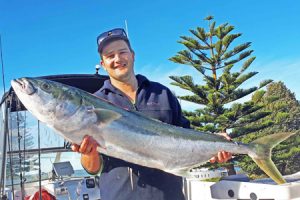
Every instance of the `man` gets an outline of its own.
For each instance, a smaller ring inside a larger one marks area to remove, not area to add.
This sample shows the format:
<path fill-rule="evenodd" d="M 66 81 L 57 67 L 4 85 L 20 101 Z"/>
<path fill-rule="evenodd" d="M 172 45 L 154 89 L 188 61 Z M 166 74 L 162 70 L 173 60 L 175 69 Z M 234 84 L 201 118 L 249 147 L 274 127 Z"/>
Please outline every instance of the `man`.
<path fill-rule="evenodd" d="M 176 98 L 168 88 L 158 83 L 150 81 L 145 77 L 141 75 L 135 75 L 134 70 L 134 64 L 135 54 L 131 47 L 130 43 L 124 30 L 118 28 L 100 34 L 97 39 L 98 49 L 101 59 L 101 64 L 107 72 L 109 76 L 109 80 L 105 81 L 103 87 L 94 94 L 98 96 L 126 109 L 139 111 L 150 117 L 155 118 L 163 122 L 187 128 L 189 128 L 189 122 L 182 116 L 180 104 Z M 86 171 L 92 174 L 97 174 L 101 170 L 100 183 L 101 199 L 106 200 L 116 200 L 120 199 L 137 200 L 183 200 L 184 196 L 182 190 L 182 178 L 159 170 L 141 166 L 118 159 L 110 157 L 104 155 L 100 156 L 96 150 L 98 144 L 92 137 L 86 136 L 80 146 L 78 145 L 73 145 L 72 150 L 82 153 L 81 162 Z M 232 155 L 226 152 L 219 152 L 218 156 L 212 158 L 212 162 L 216 161 L 221 162 L 227 161 Z"/>

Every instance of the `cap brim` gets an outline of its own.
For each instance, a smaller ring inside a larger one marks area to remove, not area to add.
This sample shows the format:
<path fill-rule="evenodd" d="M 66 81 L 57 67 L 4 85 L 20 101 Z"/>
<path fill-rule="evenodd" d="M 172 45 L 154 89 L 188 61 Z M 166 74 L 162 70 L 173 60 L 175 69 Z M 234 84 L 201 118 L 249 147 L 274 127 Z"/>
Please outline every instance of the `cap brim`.
<path fill-rule="evenodd" d="M 111 41 L 114 40 L 118 40 L 118 39 L 122 40 L 129 41 L 127 37 L 120 35 L 113 35 L 109 37 L 108 37 L 101 41 L 101 42 L 98 46 L 98 52 L 101 53 L 102 53 L 103 48 Z"/>

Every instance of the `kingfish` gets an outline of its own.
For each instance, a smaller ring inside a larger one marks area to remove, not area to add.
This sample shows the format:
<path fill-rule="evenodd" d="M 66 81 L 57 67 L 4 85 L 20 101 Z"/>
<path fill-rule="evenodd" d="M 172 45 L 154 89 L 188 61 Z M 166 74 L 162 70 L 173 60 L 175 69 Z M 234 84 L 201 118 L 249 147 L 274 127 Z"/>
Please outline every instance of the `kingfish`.
<path fill-rule="evenodd" d="M 80 144 L 86 135 L 90 135 L 98 142 L 99 146 L 97 149 L 100 153 L 140 165 L 165 171 L 180 176 L 189 177 L 189 171 L 193 168 L 198 166 L 206 162 L 220 151 L 225 151 L 237 154 L 246 154 L 250 156 L 264 172 L 278 184 L 286 183 L 271 159 L 271 149 L 276 145 L 297 132 L 280 132 L 257 139 L 249 144 L 246 144 L 230 141 L 219 135 L 215 134 L 202 132 L 170 125 L 148 117 L 135 111 L 130 111 L 114 105 L 85 91 L 53 81 L 35 78 L 21 78 L 10 81 L 15 92 L 22 103 L 36 118 L 53 129 L 67 140 L 72 143 Z"/>

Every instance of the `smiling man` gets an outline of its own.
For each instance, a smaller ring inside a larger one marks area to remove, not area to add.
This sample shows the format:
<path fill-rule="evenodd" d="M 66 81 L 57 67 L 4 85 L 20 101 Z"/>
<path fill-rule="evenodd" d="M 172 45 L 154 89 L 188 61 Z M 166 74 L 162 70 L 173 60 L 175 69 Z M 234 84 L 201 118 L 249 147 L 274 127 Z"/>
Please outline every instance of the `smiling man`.
<path fill-rule="evenodd" d="M 98 49 L 101 59 L 101 64 L 108 74 L 110 79 L 104 82 L 104 85 L 94 94 L 114 104 L 129 110 L 134 110 L 142 113 L 150 117 L 172 125 L 189 128 L 189 121 L 182 116 L 181 107 L 177 99 L 168 88 L 159 83 L 148 80 L 145 76 L 134 74 L 134 64 L 135 54 L 131 47 L 128 37 L 123 29 L 118 28 L 100 34 L 97 39 Z M 182 178 L 165 172 L 160 170 L 141 166 L 108 156 L 98 154 L 97 149 L 98 144 L 92 137 L 86 136 L 80 145 L 73 144 L 72 150 L 82 153 L 81 162 L 84 168 L 91 174 L 96 174 L 101 172 L 100 183 L 101 199 L 106 200 L 184 200 Z M 231 158 L 231 154 L 226 152 L 221 152 L 212 160 L 220 162 L 224 162 Z"/>

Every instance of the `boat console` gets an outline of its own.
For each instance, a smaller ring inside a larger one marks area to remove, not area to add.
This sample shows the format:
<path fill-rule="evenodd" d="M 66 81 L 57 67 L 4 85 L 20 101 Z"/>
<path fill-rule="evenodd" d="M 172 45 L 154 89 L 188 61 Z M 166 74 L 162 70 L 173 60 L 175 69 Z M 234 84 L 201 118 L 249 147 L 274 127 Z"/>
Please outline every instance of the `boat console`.
<path fill-rule="evenodd" d="M 81 200 L 100 200 L 99 176 L 92 177 L 72 178 L 68 178 L 75 173 L 74 172 L 73 168 L 70 161 L 63 162 L 53 163 L 53 169 L 52 173 L 56 173 L 52 176 L 52 180 L 50 180 L 46 183 L 43 184 L 43 189 L 45 189 L 51 194 L 56 197 L 57 200 L 66 200 L 72 199 Z M 54 176 L 54 181 L 53 179 Z"/>
<path fill-rule="evenodd" d="M 57 200 L 101 200 L 100 193 L 99 180 L 99 176 L 77 177 L 72 176 L 74 173 L 73 167 L 69 161 L 65 162 L 61 162 L 53 163 L 53 167 L 52 174 L 49 174 L 49 180 L 45 180 L 41 181 L 41 186 L 42 196 L 44 199 L 44 195 L 51 197 L 52 195 Z M 33 182 L 31 183 L 27 183 L 24 189 L 25 199 L 31 199 L 33 196 L 38 197 L 40 187 L 39 182 Z M 5 188 L 5 195 L 7 200 L 22 200 L 22 194 L 21 190 L 15 190 L 13 193 L 10 188 Z"/>

